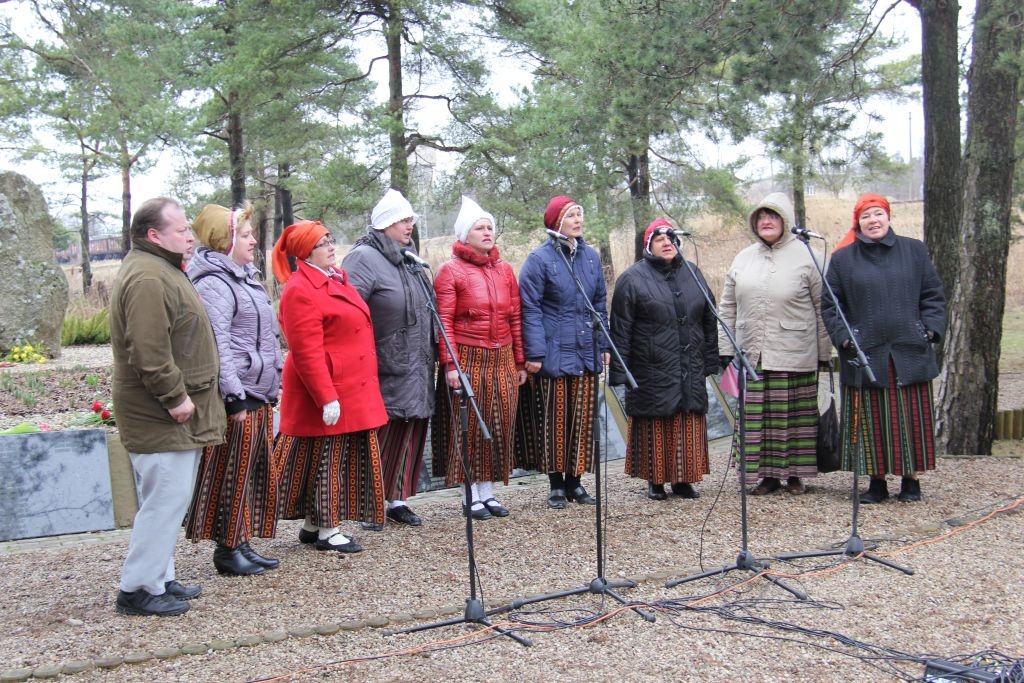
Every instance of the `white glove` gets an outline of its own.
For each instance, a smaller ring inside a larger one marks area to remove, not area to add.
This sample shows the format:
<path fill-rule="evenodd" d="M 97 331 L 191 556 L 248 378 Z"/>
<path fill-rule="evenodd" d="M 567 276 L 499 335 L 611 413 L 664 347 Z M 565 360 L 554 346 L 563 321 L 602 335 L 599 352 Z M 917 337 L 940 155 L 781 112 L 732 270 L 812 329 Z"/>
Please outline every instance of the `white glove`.
<path fill-rule="evenodd" d="M 333 426 L 339 421 L 341 409 L 339 401 L 335 400 L 324 405 L 322 417 L 324 424 L 328 426 Z"/>

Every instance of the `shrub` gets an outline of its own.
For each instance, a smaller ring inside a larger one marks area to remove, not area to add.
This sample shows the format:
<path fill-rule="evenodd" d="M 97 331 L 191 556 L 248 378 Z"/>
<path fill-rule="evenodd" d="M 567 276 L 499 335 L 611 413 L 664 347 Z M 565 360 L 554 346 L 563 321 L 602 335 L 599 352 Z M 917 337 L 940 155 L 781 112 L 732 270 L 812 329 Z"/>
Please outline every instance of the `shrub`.
<path fill-rule="evenodd" d="M 103 308 L 95 312 L 70 311 L 64 318 L 61 330 L 61 345 L 65 346 L 89 344 L 105 344 L 110 342 L 109 309 Z"/>

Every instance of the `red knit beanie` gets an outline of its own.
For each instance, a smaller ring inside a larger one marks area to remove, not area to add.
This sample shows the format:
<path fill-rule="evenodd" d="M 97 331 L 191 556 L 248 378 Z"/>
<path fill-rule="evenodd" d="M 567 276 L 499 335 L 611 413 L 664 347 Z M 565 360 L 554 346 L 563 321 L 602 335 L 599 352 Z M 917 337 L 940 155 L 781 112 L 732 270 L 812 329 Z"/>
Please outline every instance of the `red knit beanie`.
<path fill-rule="evenodd" d="M 559 231 L 564 217 L 567 212 L 574 207 L 579 206 L 574 200 L 566 196 L 556 196 L 551 199 L 544 213 L 544 223 L 546 228 Z"/>
<path fill-rule="evenodd" d="M 656 234 L 670 234 L 674 236 L 674 228 L 667 219 L 659 217 L 649 224 L 644 233 L 644 249 L 649 252 L 652 239 Z M 662 230 L 658 231 L 660 227 Z"/>

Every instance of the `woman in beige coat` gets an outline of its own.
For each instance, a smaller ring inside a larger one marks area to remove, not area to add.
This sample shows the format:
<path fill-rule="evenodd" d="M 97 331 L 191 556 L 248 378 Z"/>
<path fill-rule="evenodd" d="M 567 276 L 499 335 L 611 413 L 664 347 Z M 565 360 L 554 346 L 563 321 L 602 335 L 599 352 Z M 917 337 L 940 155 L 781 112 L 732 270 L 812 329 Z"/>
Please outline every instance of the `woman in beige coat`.
<path fill-rule="evenodd" d="M 817 368 L 830 360 L 831 347 L 820 316 L 821 277 L 805 246 L 790 231 L 795 221 L 791 202 L 784 193 L 770 193 L 749 213 L 749 225 L 756 242 L 739 252 L 728 270 L 718 310 L 760 378 L 748 383 L 746 395 L 744 485 L 753 485 L 760 477 L 760 483 L 750 492 L 754 495 L 768 494 L 785 486 L 791 494 L 805 493 L 803 479 L 816 476 L 817 396 Z M 724 367 L 731 361 L 735 351 L 724 333 L 719 331 L 719 353 Z M 819 264 L 824 265 L 822 252 L 814 253 Z"/>

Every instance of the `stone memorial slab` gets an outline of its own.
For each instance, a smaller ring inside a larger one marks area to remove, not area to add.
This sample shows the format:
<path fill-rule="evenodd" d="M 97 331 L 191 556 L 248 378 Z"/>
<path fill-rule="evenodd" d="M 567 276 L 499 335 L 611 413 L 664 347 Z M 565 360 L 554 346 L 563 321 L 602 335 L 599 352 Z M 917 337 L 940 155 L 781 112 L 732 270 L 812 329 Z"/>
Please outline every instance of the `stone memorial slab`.
<path fill-rule="evenodd" d="M 0 436 L 0 541 L 103 530 L 115 528 L 105 429 L 89 429 Z"/>

